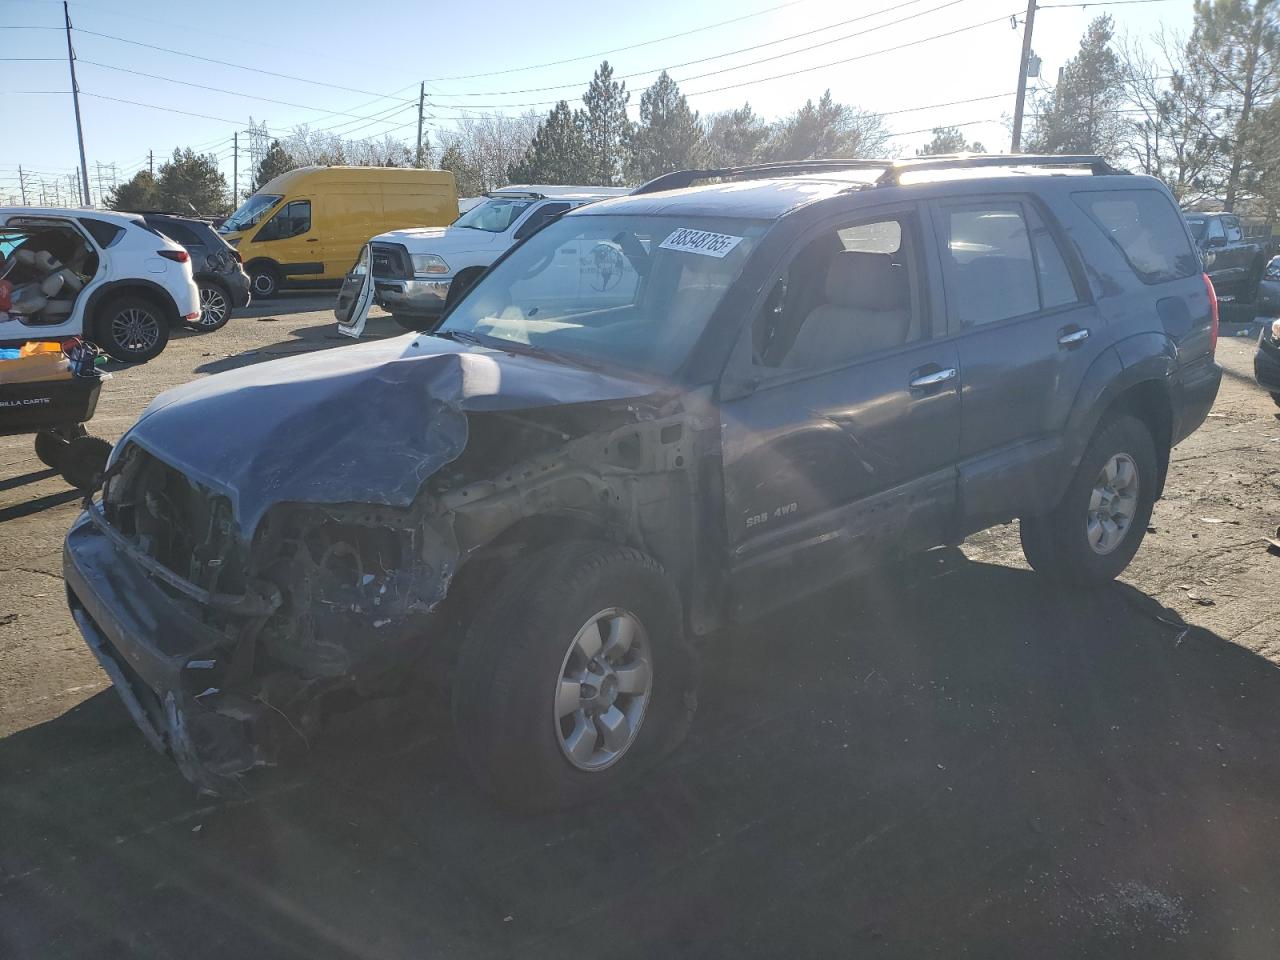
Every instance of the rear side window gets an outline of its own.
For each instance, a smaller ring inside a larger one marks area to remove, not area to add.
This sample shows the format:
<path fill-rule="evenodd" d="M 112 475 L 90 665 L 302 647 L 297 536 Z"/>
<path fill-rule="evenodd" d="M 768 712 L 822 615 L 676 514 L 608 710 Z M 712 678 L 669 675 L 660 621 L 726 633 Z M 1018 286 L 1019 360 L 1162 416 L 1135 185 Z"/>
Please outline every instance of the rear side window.
<path fill-rule="evenodd" d="M 1239 220 L 1234 217 L 1226 217 L 1224 221 L 1227 242 L 1238 242 L 1243 240 L 1243 232 Z"/>
<path fill-rule="evenodd" d="M 1120 191 L 1089 191 L 1072 194 L 1076 204 L 1087 213 L 1120 250 L 1135 273 L 1144 283 L 1154 284 L 1191 276 L 1200 272 L 1200 261 L 1188 240 L 1185 226 L 1179 213 L 1165 196 L 1154 190 L 1124 190 Z"/>
<path fill-rule="evenodd" d="M 193 230 L 186 226 L 173 221 L 159 221 L 155 225 L 162 233 L 184 247 L 203 246 L 203 241 Z"/>
<path fill-rule="evenodd" d="M 944 260 L 948 297 L 953 314 L 963 325 L 981 325 L 1036 312 L 1040 306 L 1030 237 L 1021 204 L 1016 202 L 946 206 L 942 223 Z"/>
<path fill-rule="evenodd" d="M 99 245 L 104 249 L 108 247 L 124 232 L 123 228 L 115 224 L 91 218 L 80 218 L 80 223 L 90 234 Z"/>

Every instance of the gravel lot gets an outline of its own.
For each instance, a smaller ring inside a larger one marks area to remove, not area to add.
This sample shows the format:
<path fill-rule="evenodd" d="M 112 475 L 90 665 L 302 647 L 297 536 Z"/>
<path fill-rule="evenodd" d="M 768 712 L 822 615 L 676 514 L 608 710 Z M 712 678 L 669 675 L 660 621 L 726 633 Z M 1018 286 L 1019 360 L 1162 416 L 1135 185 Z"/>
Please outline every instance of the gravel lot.
<path fill-rule="evenodd" d="M 594 808 L 537 819 L 514 819 L 474 792 L 452 755 L 448 734 L 431 711 L 388 727 L 356 715 L 298 769 L 262 772 L 243 798 L 215 805 L 199 800 L 171 764 L 149 751 L 74 629 L 61 594 L 60 539 L 77 512 L 76 496 L 34 458 L 29 437 L 0 438 L 0 957 L 487 957 L 584 956 L 1183 957 L 1273 958 L 1280 955 L 1280 558 L 1265 551 L 1280 516 L 1280 412 L 1250 379 L 1254 340 L 1225 325 L 1217 355 L 1228 373 L 1208 423 L 1177 450 L 1147 541 L 1121 583 L 1098 591 L 1055 592 L 1025 568 L 1011 524 L 705 644 L 703 704 L 688 744 L 641 786 Z M 91 431 L 114 441 L 158 391 L 195 377 L 286 354 L 339 345 L 328 293 L 285 295 L 209 336 L 179 335 L 151 365 L 119 371 L 105 387 Z M 398 332 L 384 317 L 369 332 Z"/>

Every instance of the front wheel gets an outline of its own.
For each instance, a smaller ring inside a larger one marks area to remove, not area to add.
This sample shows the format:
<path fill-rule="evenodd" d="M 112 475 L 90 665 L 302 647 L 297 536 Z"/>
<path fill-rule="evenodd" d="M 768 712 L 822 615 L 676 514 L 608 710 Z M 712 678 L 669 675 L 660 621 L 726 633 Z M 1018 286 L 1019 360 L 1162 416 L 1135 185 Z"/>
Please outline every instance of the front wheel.
<path fill-rule="evenodd" d="M 1154 504 L 1158 470 L 1155 444 L 1145 423 L 1125 414 L 1104 424 L 1090 441 L 1073 478 L 1057 507 L 1047 515 L 1021 518 L 1020 535 L 1026 561 L 1038 572 L 1059 579 L 1090 583 L 1105 582 L 1118 576 L 1129 564 L 1143 540 Z"/>
<path fill-rule="evenodd" d="M 679 596 L 670 578 L 655 561 L 635 549 L 600 543 L 568 543 L 535 554 L 511 574 L 472 625 L 459 658 L 452 702 L 459 749 L 483 785 L 505 802 L 518 807 L 544 810 L 574 805 L 607 792 L 640 773 L 683 740 L 696 706 L 696 658 L 682 635 Z"/>
<path fill-rule="evenodd" d="M 126 296 L 111 301 L 100 311 L 94 325 L 94 341 L 111 357 L 121 362 L 140 363 L 153 359 L 163 351 L 169 339 L 170 331 L 168 322 L 155 302 L 144 297 Z"/>

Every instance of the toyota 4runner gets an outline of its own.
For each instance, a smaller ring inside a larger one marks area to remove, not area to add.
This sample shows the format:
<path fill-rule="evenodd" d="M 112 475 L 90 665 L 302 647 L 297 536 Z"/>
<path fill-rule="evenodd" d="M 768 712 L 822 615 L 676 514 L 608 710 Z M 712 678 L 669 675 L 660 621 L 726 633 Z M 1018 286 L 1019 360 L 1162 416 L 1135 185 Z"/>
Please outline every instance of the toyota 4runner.
<path fill-rule="evenodd" d="M 327 712 L 356 699 L 428 691 L 431 677 L 449 691 L 460 752 L 485 786 L 513 803 L 544 809 L 587 799 L 643 769 L 681 741 L 697 703 L 694 638 L 909 552 L 962 541 L 968 534 L 1017 517 L 1028 561 L 1045 576 L 1087 584 L 1115 578 L 1138 550 L 1167 472 L 1170 449 L 1203 422 L 1218 390 L 1216 298 L 1169 191 L 1155 179 L 1120 174 L 1095 157 L 997 157 L 819 162 L 680 172 L 564 215 L 510 250 L 447 314 L 436 331 L 266 363 L 193 382 L 159 396 L 117 446 L 99 499 L 90 501 L 66 539 L 65 574 L 73 617 L 148 739 L 197 784 L 216 792 L 317 734 Z M 353 276 L 340 320 L 368 307 L 370 274 Z M 590 247 L 590 265 L 562 266 L 559 250 Z"/>

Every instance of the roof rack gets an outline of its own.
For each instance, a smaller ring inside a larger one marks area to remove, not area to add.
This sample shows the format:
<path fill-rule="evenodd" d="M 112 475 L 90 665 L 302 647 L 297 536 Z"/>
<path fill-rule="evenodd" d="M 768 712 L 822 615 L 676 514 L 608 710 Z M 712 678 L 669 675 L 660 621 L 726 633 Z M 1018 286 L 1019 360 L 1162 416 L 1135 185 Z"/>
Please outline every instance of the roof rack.
<path fill-rule="evenodd" d="M 929 170 L 968 169 L 987 167 L 1059 167 L 1088 168 L 1093 175 L 1122 174 L 1126 172 L 1113 167 L 1098 155 L 975 154 L 952 154 L 899 160 L 861 159 L 821 159 L 765 163 L 722 168 L 681 170 L 660 176 L 638 187 L 631 195 L 637 195 L 684 188 L 700 180 L 716 179 L 739 180 L 763 179 L 781 175 L 865 169 L 883 171 L 875 186 L 897 186 L 901 173 Z"/>

